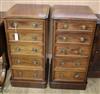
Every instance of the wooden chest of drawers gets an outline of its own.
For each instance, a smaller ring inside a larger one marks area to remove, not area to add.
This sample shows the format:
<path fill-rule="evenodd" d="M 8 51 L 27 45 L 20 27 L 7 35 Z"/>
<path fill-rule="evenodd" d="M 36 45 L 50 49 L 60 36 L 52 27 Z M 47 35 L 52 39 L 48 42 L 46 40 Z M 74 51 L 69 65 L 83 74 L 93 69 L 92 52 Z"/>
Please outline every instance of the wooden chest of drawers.
<path fill-rule="evenodd" d="M 11 79 L 11 83 L 13 86 L 38 87 L 45 88 L 47 83 L 47 73 L 48 71 L 46 70 L 47 66 L 47 49 L 48 31 L 48 22 L 49 10 L 49 6 L 47 5 L 42 5 L 22 4 L 18 4 L 13 7 L 7 12 L 7 16 L 5 22 L 6 35 L 7 39 L 8 53 L 10 61 L 10 66 L 12 74 Z"/>
<path fill-rule="evenodd" d="M 95 35 L 93 49 L 91 59 L 91 61 L 89 69 L 89 77 L 98 77 L 99 79 L 100 75 L 100 14 L 97 15 L 98 19 L 96 29 L 96 34 Z"/>
<path fill-rule="evenodd" d="M 91 52 L 92 44 L 94 37 L 95 28 L 96 24 L 96 16 L 92 13 L 90 8 L 86 6 L 71 6 L 61 5 L 57 5 L 52 8 L 52 15 L 53 33 L 53 44 L 52 42 L 53 47 L 52 54 L 53 52 L 53 57 L 51 65 L 50 78 L 50 87 L 53 88 L 59 88 L 66 89 L 64 88 L 79 89 L 85 89 L 87 81 L 87 74 L 89 62 Z"/>

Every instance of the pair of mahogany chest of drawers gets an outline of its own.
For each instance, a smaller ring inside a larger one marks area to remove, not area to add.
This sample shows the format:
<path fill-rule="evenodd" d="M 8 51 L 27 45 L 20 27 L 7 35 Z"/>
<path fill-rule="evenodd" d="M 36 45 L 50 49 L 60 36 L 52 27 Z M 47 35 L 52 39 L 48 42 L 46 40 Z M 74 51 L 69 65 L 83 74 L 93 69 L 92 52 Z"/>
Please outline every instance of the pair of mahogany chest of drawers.
<path fill-rule="evenodd" d="M 51 88 L 66 88 L 81 89 L 85 89 L 87 81 L 87 75 L 92 46 L 93 41 L 94 37 L 96 22 L 96 16 L 90 11 L 89 7 L 83 6 L 75 6 L 57 5 L 53 7 L 50 13 L 51 13 L 51 18 L 49 14 L 50 8 L 48 5 L 46 5 L 18 4 L 13 7 L 7 12 L 5 20 L 5 24 L 7 43 L 8 53 L 10 64 L 11 71 L 12 75 L 11 78 L 11 82 L 13 86 L 21 86 L 38 87 L 42 87 L 42 88 L 46 87 L 47 83 L 48 74 L 50 74 L 49 78 L 50 78 L 49 82 Z M 48 46 L 51 42 L 49 43 L 48 43 L 49 38 L 48 34 L 49 34 L 48 29 L 50 26 L 47 25 L 51 25 L 52 30 L 52 60 L 50 68 L 50 72 L 48 72 L 49 68 L 48 69 L 47 54 Z M 51 24 L 49 24 L 50 22 L 51 20 Z"/>

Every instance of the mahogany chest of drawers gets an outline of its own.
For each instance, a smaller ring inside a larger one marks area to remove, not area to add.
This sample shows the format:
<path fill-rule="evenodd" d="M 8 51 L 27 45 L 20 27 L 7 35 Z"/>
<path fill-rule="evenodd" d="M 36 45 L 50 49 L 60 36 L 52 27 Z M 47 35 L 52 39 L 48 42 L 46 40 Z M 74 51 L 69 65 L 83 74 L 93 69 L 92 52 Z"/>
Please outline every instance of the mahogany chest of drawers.
<path fill-rule="evenodd" d="M 91 57 L 91 61 L 89 69 L 89 77 L 100 77 L 100 14 L 97 15 L 98 18 L 96 28 L 96 32 L 95 36 L 94 41 L 93 49 Z"/>
<path fill-rule="evenodd" d="M 11 84 L 14 86 L 30 87 L 34 87 L 45 88 L 47 84 L 47 73 L 48 71 L 46 70 L 47 66 L 47 54 L 46 56 L 47 51 L 48 25 L 49 6 L 48 5 L 44 5 L 26 4 L 18 4 L 14 6 L 9 10 L 8 11 L 6 15 L 5 24 L 6 33 L 7 41 L 8 53 L 10 61 L 11 75 Z"/>
<path fill-rule="evenodd" d="M 50 87 L 53 88 L 57 88 L 66 89 L 64 88 L 73 89 L 85 89 L 86 87 L 87 79 L 87 75 L 89 63 L 91 51 L 93 39 L 94 39 L 94 35 L 96 23 L 96 17 L 92 12 L 90 8 L 86 6 L 73 6 L 59 5 L 55 5 L 52 9 L 52 20 L 53 27 L 52 25 L 53 30 L 53 34 L 52 53 L 53 53 L 51 66 L 50 77 Z"/>

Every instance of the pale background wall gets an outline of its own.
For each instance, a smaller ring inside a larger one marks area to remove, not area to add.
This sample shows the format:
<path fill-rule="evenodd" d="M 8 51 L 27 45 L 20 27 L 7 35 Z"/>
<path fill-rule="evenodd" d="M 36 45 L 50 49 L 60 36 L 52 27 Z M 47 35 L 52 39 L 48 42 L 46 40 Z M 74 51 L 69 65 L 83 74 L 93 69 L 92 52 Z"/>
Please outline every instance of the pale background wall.
<path fill-rule="evenodd" d="M 95 13 L 100 13 L 100 0 L 0 0 L 0 11 L 6 11 L 15 4 L 18 3 L 36 3 L 34 4 L 41 3 L 39 4 L 43 3 L 42 4 L 44 3 L 52 5 L 56 4 L 60 4 L 73 5 L 86 5 L 90 6 Z"/>

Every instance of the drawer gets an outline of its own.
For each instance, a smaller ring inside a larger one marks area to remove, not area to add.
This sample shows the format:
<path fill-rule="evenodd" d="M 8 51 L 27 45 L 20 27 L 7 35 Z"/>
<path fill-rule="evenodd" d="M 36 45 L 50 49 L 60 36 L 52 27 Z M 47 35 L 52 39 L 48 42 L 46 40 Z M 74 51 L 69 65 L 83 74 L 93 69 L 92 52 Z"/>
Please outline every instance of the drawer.
<path fill-rule="evenodd" d="M 9 41 L 25 41 L 38 42 L 43 42 L 44 41 L 43 38 L 43 33 L 39 33 L 31 32 L 24 32 L 20 31 L 22 32 L 16 32 L 18 33 L 13 32 L 9 32 L 8 35 Z M 17 34 L 17 35 L 16 36 L 16 34 Z"/>
<path fill-rule="evenodd" d="M 15 54 L 26 55 L 24 54 L 29 55 L 42 56 L 44 55 L 43 49 L 43 45 L 39 45 L 34 43 L 20 43 L 12 42 L 14 43 L 9 43 L 10 49 L 9 50 L 11 54 Z"/>
<path fill-rule="evenodd" d="M 36 20 L 30 19 L 32 20 L 26 19 L 21 20 L 23 19 L 12 19 L 10 20 L 11 19 L 7 20 L 7 28 L 10 29 L 17 29 L 15 30 L 20 29 L 26 29 L 39 30 L 43 30 L 43 20 Z"/>
<path fill-rule="evenodd" d="M 69 43 L 67 42 L 74 43 L 78 43 L 87 44 L 91 44 L 92 40 L 92 33 L 84 33 L 80 32 L 82 33 L 69 33 L 65 34 L 67 33 L 63 33 L 59 34 L 61 33 L 56 34 L 56 43 Z"/>
<path fill-rule="evenodd" d="M 12 71 L 12 75 L 13 79 L 27 80 L 44 80 L 43 74 L 44 76 L 43 71 L 35 70 L 25 70 L 13 69 Z"/>
<path fill-rule="evenodd" d="M 59 31 L 65 30 L 66 31 L 85 31 L 83 30 L 87 31 L 90 30 L 88 31 L 94 30 L 95 26 L 95 22 L 83 21 L 68 21 L 70 20 L 66 21 L 59 21 L 61 20 L 55 22 L 56 26 L 56 30 Z"/>
<path fill-rule="evenodd" d="M 88 65 L 88 60 L 89 62 L 88 58 L 78 58 L 71 57 L 67 58 L 55 58 L 53 62 L 55 63 L 53 63 L 54 65 L 54 69 L 57 70 L 62 69 L 62 70 L 66 68 L 66 69 L 69 68 L 80 68 L 87 69 Z"/>
<path fill-rule="evenodd" d="M 55 71 L 54 74 L 54 79 L 53 77 L 54 81 L 61 81 L 64 82 L 62 81 L 75 82 L 84 82 L 86 78 L 86 73 L 84 72 L 73 71 L 67 70 L 69 71 Z"/>
<path fill-rule="evenodd" d="M 61 56 L 70 55 L 68 56 L 72 55 L 85 56 L 89 56 L 90 54 L 90 46 L 85 45 L 73 44 L 67 44 L 65 45 L 57 44 L 55 48 L 55 55 L 57 56 Z"/>
<path fill-rule="evenodd" d="M 44 66 L 44 62 L 43 58 L 36 57 L 30 56 L 26 56 L 16 55 L 14 56 L 15 55 L 11 56 L 11 60 L 12 66 L 20 67 L 25 66 L 30 66 L 35 68 L 40 67 L 38 68 L 43 68 Z"/>

